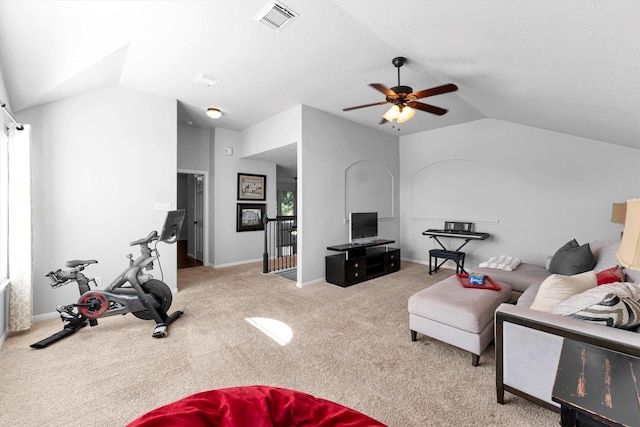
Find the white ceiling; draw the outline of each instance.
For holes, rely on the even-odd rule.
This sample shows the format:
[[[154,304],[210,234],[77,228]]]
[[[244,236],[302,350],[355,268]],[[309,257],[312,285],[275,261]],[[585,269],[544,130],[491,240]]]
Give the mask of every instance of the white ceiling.
[[[302,103],[383,131],[402,135],[490,117],[640,149],[640,1],[628,0],[282,0],[300,16],[278,33],[251,19],[268,0],[162,1],[4,1],[0,1],[0,67],[7,89],[8,103],[14,112],[89,91],[118,86],[178,99],[178,121],[205,128],[216,126],[239,131]],[[397,73],[390,60],[399,55],[410,59],[401,70],[401,83],[419,90],[454,82],[459,91],[422,100],[450,110],[444,117],[421,112],[398,128],[378,124],[388,105],[343,112],[342,108],[385,100],[383,95],[367,85],[379,82],[389,87],[397,85]],[[211,89],[191,82],[199,72],[222,80]],[[219,107],[225,115],[216,122],[203,116],[207,107]]]

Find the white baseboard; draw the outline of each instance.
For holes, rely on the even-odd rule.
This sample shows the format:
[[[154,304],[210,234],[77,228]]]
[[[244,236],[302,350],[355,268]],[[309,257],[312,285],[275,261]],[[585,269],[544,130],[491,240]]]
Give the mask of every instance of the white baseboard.
[[[241,265],[258,262],[262,262],[262,261],[261,257],[260,259],[248,260],[238,262],[221,264],[214,264],[213,268],[220,268]]]
[[[4,332],[2,336],[1,338],[0,336],[0,348],[1,348],[7,337],[9,333],[9,328],[7,327]]]
[[[33,322],[37,322],[59,317],[59,313],[56,311],[57,312],[52,312],[36,315],[35,314],[32,318]]]
[[[440,265],[440,269],[447,269],[456,270],[456,265],[453,261],[447,260],[441,267]],[[401,258],[401,260],[405,261],[424,265],[428,266],[430,262],[422,260],[417,260],[405,258]]]
[[[404,261],[420,264],[424,265],[428,265],[428,261],[412,259],[401,257],[401,260]]]
[[[298,282],[296,282],[296,287],[299,288],[303,288],[307,287],[320,283],[325,283],[327,279],[323,278],[319,278],[314,280],[302,283]]]
[[[5,341],[9,334],[10,320],[10,295],[9,290],[10,280],[3,280],[0,284],[0,325],[2,325],[0,329],[4,329],[0,333],[2,333],[2,337],[0,337],[0,349]]]

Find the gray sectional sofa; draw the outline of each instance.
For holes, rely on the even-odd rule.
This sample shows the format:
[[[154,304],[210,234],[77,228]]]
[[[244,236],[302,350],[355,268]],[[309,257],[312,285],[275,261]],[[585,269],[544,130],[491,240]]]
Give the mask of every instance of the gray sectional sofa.
[[[497,280],[510,284],[514,290],[523,292],[515,304],[503,304],[498,307],[495,314],[496,378],[497,399],[498,403],[505,403],[505,391],[533,401],[550,409],[559,410],[559,405],[552,400],[551,396],[562,345],[565,338],[583,342],[637,357],[640,357],[640,334],[638,330],[627,330],[605,326],[574,318],[531,309],[541,284],[551,273],[544,267],[531,264],[522,264],[512,272],[492,269],[477,269]],[[594,270],[598,272],[618,263],[615,254],[618,243],[594,242],[589,244],[597,261]],[[628,281],[640,284],[640,271],[627,270]]]

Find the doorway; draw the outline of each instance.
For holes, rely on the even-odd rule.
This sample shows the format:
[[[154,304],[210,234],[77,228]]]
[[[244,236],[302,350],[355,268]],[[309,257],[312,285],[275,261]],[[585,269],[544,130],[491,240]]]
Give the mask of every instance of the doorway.
[[[206,253],[206,234],[207,202],[206,191],[207,173],[203,171],[179,170],[177,176],[177,209],[186,209],[186,217],[179,237],[177,251],[177,269],[205,265]]]

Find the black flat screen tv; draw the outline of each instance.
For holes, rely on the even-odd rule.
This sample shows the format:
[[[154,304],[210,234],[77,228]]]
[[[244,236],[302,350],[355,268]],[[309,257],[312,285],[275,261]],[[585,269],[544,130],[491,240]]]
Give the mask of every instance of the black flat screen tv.
[[[354,244],[371,242],[377,239],[378,235],[378,217],[377,212],[356,213],[350,213],[349,224],[349,243]]]

